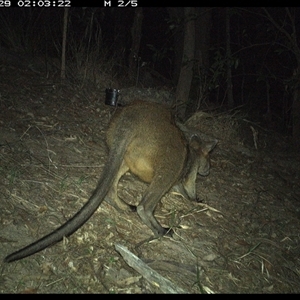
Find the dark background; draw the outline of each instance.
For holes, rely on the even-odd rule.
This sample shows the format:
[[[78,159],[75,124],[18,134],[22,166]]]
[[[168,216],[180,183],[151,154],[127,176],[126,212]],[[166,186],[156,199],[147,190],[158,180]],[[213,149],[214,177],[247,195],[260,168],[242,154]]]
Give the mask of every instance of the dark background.
[[[261,8],[230,8],[230,43],[232,58],[232,83],[234,107],[243,107],[254,120],[285,134],[291,135],[293,126],[292,120],[293,90],[295,86],[295,70],[297,70],[297,48],[281,30],[274,27]],[[80,68],[85,60],[90,58],[97,53],[97,58],[93,60],[95,67],[100,60],[110,62],[110,66],[98,65],[104,72],[112,72],[114,78],[119,80],[126,86],[137,83],[132,77],[128,76],[133,70],[129,69],[129,60],[132,44],[132,29],[136,8],[98,7],[72,7],[69,11],[66,56],[67,78],[74,77],[74,68]],[[55,58],[60,61],[64,8],[1,8],[0,13],[0,23],[1,27],[0,40],[1,52],[50,60]],[[184,23],[183,18],[174,19],[169,13],[168,7],[144,7],[139,50],[137,64],[140,72],[145,68],[151,75],[153,80],[138,83],[144,87],[167,87],[171,89],[176,87],[179,74],[175,69],[176,50],[179,43],[183,43],[183,33]],[[211,8],[209,39],[205,42],[209,44],[209,62],[204,71],[208,80],[214,78],[213,83],[208,88],[208,95],[202,110],[212,105],[224,110],[228,109],[225,62],[225,44],[226,40],[225,27],[225,8]],[[299,8],[266,8],[272,17],[284,30],[298,39],[299,29]],[[194,88],[201,83],[195,71],[190,95],[191,99],[199,97]],[[178,16],[183,15],[183,8],[178,8]],[[6,56],[2,55],[2,64]]]

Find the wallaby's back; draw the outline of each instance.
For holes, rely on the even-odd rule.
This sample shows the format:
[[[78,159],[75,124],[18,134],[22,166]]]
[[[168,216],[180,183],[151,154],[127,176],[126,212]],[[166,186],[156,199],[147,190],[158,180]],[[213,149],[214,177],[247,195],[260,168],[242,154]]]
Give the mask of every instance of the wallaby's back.
[[[166,181],[166,177],[172,177],[176,181],[184,166],[187,153],[187,142],[182,133],[176,126],[171,113],[169,109],[156,103],[140,101],[136,101],[116,113],[111,122],[107,135],[107,143],[110,149],[114,148],[118,142],[124,138],[124,129],[130,132],[130,138],[124,158],[131,172],[139,177],[144,181],[149,183],[153,180],[154,174],[161,171],[163,176],[162,181]]]

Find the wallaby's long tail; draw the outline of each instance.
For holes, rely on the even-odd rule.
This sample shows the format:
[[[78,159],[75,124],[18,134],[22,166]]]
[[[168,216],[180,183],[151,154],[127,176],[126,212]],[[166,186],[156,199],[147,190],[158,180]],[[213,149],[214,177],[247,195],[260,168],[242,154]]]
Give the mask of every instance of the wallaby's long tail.
[[[93,214],[105,198],[120,167],[129,141],[125,138],[117,145],[113,146],[109,156],[108,163],[106,163],[97,187],[88,201],[71,219],[49,234],[21,249],[5,257],[3,262],[9,263],[24,258],[42,250],[60,241],[65,237],[69,236],[82,226]]]

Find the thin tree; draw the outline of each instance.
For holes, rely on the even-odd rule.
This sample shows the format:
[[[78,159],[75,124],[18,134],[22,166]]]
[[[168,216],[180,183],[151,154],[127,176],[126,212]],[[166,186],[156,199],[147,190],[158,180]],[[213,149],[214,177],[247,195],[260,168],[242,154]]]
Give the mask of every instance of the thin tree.
[[[177,106],[182,106],[182,109],[178,113],[179,117],[184,118],[185,116],[185,112],[189,97],[192,79],[193,77],[193,71],[195,48],[195,14],[194,12],[195,8],[189,7],[184,7],[184,20],[185,24],[184,29],[184,39],[183,54],[180,73],[179,78],[177,85],[176,90],[175,102]]]
[[[233,85],[232,82],[231,61],[231,56],[230,37],[230,8],[226,6],[225,15],[225,19],[226,39],[226,63],[227,91],[228,106],[232,108],[234,105],[233,93],[232,89]]]
[[[197,111],[201,108],[208,98],[209,92],[209,86],[208,73],[210,64],[209,57],[209,52],[211,45],[211,27],[212,8],[208,7],[196,7],[195,33],[195,56],[193,70],[193,79],[190,94],[190,98],[186,110],[185,117],[188,118]]]
[[[143,16],[143,9],[140,7],[136,7],[135,10],[134,20],[131,31],[132,42],[130,55],[129,56],[129,70],[130,76],[131,76],[135,75],[138,82],[139,61],[139,54],[141,35]]]
[[[66,48],[67,32],[68,20],[68,16],[69,8],[66,7],[64,10],[63,28],[62,48],[61,65],[61,79],[64,80],[66,75]]]

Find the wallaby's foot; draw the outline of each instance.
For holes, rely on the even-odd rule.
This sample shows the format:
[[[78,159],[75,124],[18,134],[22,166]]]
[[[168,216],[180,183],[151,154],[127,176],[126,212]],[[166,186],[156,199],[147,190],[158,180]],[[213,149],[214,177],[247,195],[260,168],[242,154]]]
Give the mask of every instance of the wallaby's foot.
[[[141,204],[137,206],[137,213],[140,217],[143,222],[151,229],[154,234],[155,237],[159,238],[159,237],[167,235],[168,236],[172,236],[173,230],[169,228],[165,228],[161,226],[159,222],[158,222],[153,214],[153,209],[145,208],[143,204]]]
[[[173,229],[169,228],[164,228],[165,232],[164,236],[171,237],[173,237],[174,233]]]
[[[162,236],[160,235],[154,235],[144,240],[143,240],[137,244],[136,243],[135,249],[139,248],[141,246],[146,243],[148,243],[159,238],[163,236],[169,237],[173,237],[174,231],[172,229],[168,228],[163,228],[165,232]]]
[[[154,231],[156,232],[153,231],[154,235],[154,238],[153,239],[162,237],[164,236],[169,237],[173,237],[174,232],[173,229],[169,228],[161,227],[160,231],[158,232]]]

